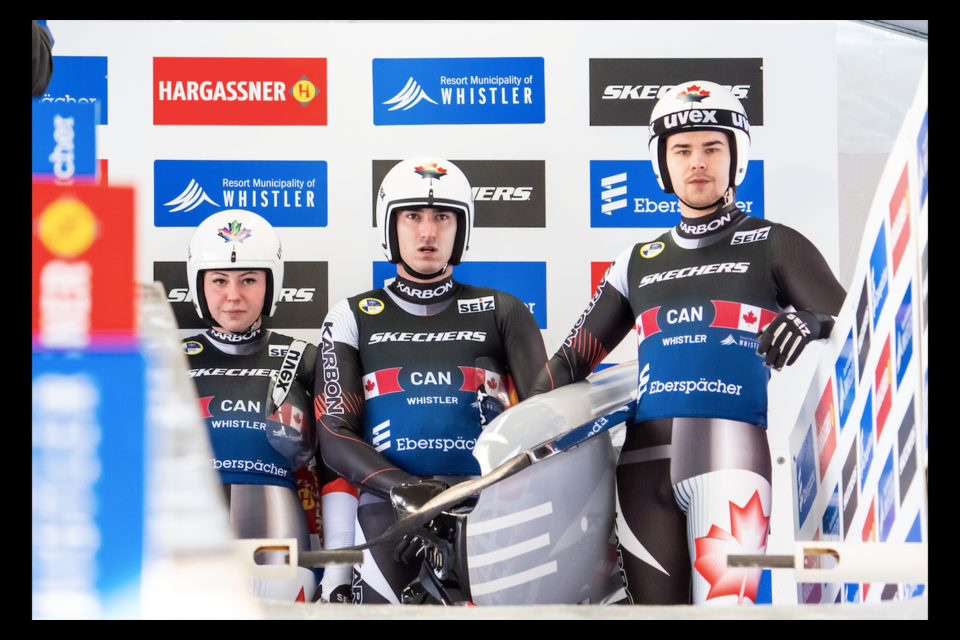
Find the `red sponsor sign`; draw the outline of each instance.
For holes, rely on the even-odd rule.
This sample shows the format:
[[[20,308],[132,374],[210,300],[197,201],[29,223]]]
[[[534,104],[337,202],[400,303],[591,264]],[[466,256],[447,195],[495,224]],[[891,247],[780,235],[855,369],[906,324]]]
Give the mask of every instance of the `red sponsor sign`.
[[[819,455],[820,481],[822,482],[836,448],[836,423],[833,396],[833,380],[831,377],[828,382],[815,412],[818,451]]]
[[[591,288],[590,293],[591,297],[596,291],[607,270],[613,262],[591,262]]]
[[[891,237],[894,276],[895,275],[910,238],[908,178],[908,169],[906,164],[889,205]]]
[[[79,185],[65,186],[34,184],[32,188],[32,329],[36,340],[49,347],[80,348],[87,346],[91,337],[126,339],[136,331],[134,260],[134,194],[132,189]]]
[[[157,125],[261,125],[314,126],[327,124],[326,58],[174,58],[154,57],[153,62],[153,123]]]
[[[866,515],[865,522],[862,531],[862,538],[863,542],[877,542],[874,510],[875,506],[875,496],[871,501],[869,509]],[[862,602],[866,602],[867,595],[870,587],[870,583],[863,583],[863,589]]]
[[[893,387],[892,366],[890,358],[890,336],[888,335],[879,358],[875,374],[875,396],[877,436],[878,443],[892,404]]]

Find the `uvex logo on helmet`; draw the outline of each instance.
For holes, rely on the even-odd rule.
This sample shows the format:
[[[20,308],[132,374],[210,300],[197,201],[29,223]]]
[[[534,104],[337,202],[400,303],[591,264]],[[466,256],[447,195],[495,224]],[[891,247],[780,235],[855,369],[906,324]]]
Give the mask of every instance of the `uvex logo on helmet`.
[[[743,105],[732,92],[717,83],[706,81],[692,81],[679,85],[660,99],[654,108],[650,118],[648,145],[653,161],[654,171],[660,185],[666,193],[674,193],[673,188],[666,164],[666,138],[671,135],[688,131],[719,131],[725,133],[730,143],[731,164],[729,186],[738,187],[744,179],[749,159],[750,127]]]

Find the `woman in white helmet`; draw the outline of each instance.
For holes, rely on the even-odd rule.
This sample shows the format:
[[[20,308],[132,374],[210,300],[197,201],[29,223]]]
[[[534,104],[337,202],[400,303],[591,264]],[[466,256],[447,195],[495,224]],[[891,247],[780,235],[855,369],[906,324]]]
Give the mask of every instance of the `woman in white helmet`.
[[[678,195],[682,221],[654,242],[629,247],[613,262],[589,305],[536,384],[537,394],[583,379],[635,326],[638,334],[638,402],[634,418],[627,421],[627,434],[617,468],[617,530],[627,598],[641,604],[738,604],[756,602],[760,569],[726,569],[726,553],[763,553],[771,509],[771,460],[766,434],[769,371],[793,364],[808,342],[828,337],[846,294],[820,253],[805,237],[785,226],[749,216],[737,208],[734,195],[748,167],[750,130],[744,106],[727,89],[709,81],[680,83],[657,103],[651,117],[648,144],[656,176],[664,192]],[[599,340],[604,348],[597,354],[578,351],[579,335]]]
[[[456,282],[452,272],[469,246],[474,210],[472,191],[466,176],[452,163],[438,158],[415,158],[398,163],[384,178],[377,197],[377,238],[389,261],[397,265],[397,278],[385,286],[336,303],[324,321],[316,377],[317,415],[324,461],[360,489],[357,543],[374,538],[395,521],[395,511],[413,510],[450,485],[480,474],[478,462],[470,455],[481,429],[508,406],[529,396],[536,374],[546,365],[546,355],[540,331],[527,307],[515,297],[502,291]],[[403,589],[416,579],[420,569],[419,542],[405,539],[393,550],[388,544],[366,552],[351,593],[354,603],[404,602]],[[405,601],[417,601],[423,594],[415,584]]]
[[[214,456],[211,465],[218,473],[230,511],[230,522],[238,538],[296,538],[301,551],[319,547],[319,494],[315,472],[310,468],[316,449],[316,430],[311,407],[316,346],[265,329],[262,316],[275,314],[284,277],[280,238],[266,219],[245,210],[226,210],[210,216],[199,225],[190,242],[187,263],[189,289],[197,313],[211,328],[182,342],[190,367],[189,373],[197,388],[201,412],[207,423]],[[255,596],[273,599],[311,601],[318,585],[313,571],[299,566],[296,580],[256,580],[252,586]],[[265,564],[285,564],[283,557],[266,557]],[[298,487],[307,490],[303,501],[298,495]]]

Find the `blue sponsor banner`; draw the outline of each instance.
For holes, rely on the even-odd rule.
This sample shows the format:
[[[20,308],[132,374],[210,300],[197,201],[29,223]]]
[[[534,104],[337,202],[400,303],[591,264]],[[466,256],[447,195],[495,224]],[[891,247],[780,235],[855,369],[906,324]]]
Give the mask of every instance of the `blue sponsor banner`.
[[[75,182],[92,183],[96,182],[98,169],[96,143],[97,103],[59,102],[44,102],[34,97],[32,108],[32,168],[33,180],[46,182],[71,180]]]
[[[844,585],[844,600],[848,603],[860,603],[860,587],[859,583],[854,584],[848,583]]]
[[[889,535],[895,519],[896,506],[898,502],[895,484],[897,475],[894,471],[894,459],[892,449],[881,472],[878,487],[878,516],[881,542],[886,542]]]
[[[540,329],[547,329],[546,272],[546,262],[465,262],[453,268],[455,280],[465,284],[487,287],[512,294],[527,306],[533,315]],[[385,261],[379,261],[373,263],[373,288],[384,287],[385,281],[397,277],[397,266]]]
[[[885,229],[882,224],[870,258],[870,271],[871,295],[873,306],[873,326],[875,330],[889,290],[890,272],[887,257],[885,234]]]
[[[761,577],[758,587],[756,603],[754,604],[772,604],[772,579],[771,572],[768,568],[761,571]]]
[[[836,486],[823,513],[822,522],[822,535],[824,540],[840,540],[841,536],[840,513],[841,515],[840,502],[839,485]]]
[[[276,227],[327,227],[327,165],[326,161],[206,160],[156,160],[154,164],[154,224],[158,227],[194,227],[212,214],[229,209],[242,209],[259,214]]]
[[[545,123],[544,59],[540,57],[520,58],[449,58],[373,59],[373,108],[375,125],[487,124]]]
[[[34,618],[138,618],[140,614],[140,584],[144,545],[144,478],[145,362],[137,352],[34,353],[32,359],[32,488],[33,492],[32,527],[32,609]]]
[[[861,479],[860,486],[862,495],[872,461],[875,446],[873,436],[873,427],[872,394],[868,387],[860,423],[860,447]]]
[[[895,329],[897,380],[897,388],[900,387],[912,355],[912,322],[913,318],[912,307],[912,282],[907,288],[906,293],[896,314]]]
[[[636,228],[669,228],[677,225],[681,219],[679,203],[676,194],[665,194],[656,180],[651,161],[641,160],[620,160],[614,161],[590,160],[591,227]],[[742,184],[737,189],[736,202],[739,208],[749,215],[764,219],[764,169],[762,160],[749,161],[747,174]]]
[[[854,342],[853,329],[851,329],[843,345],[835,366],[838,400],[840,408],[840,429],[842,433],[846,421],[850,413],[855,397],[857,377],[855,367],[856,358],[854,354]]]
[[[917,138],[917,146],[918,174],[920,185],[920,196],[919,201],[921,209],[926,201],[928,189],[928,110],[925,111],[923,120]]]
[[[53,66],[54,70],[47,88],[40,99],[41,103],[67,104],[74,103],[89,103],[99,105],[99,118],[95,124],[108,125],[108,58],[104,56],[53,56]]]
[[[796,474],[798,505],[798,510],[800,521],[798,529],[802,527],[809,512],[814,503],[817,493],[817,480],[815,464],[816,456],[813,438],[812,425],[808,430],[796,460]]]

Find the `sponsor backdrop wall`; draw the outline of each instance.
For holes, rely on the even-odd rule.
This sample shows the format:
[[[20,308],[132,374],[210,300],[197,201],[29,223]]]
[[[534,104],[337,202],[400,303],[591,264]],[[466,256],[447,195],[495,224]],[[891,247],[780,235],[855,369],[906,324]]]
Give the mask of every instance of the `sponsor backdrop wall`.
[[[581,313],[609,262],[629,245],[651,241],[680,220],[675,198],[661,192],[651,170],[646,127],[658,95],[681,82],[703,79],[726,85],[743,101],[751,123],[751,161],[737,198],[745,212],[794,227],[813,241],[838,274],[836,34],[834,23],[692,22],[496,22],[474,23],[145,22],[47,21],[56,39],[54,77],[43,101],[98,103],[97,172],[111,185],[133,185],[136,196],[136,279],[163,282],[185,337],[202,328],[187,296],[185,249],[195,226],[205,217],[228,208],[245,208],[263,215],[278,228],[288,266],[280,307],[269,325],[316,344],[324,313],[336,301],[372,288],[394,273],[377,245],[373,205],[380,180],[394,161],[422,153],[456,161],[473,183],[477,226],[457,279],[508,290],[529,305],[552,355]],[[774,457],[789,455],[787,437],[817,360],[814,356],[771,380],[770,438]],[[789,465],[775,466],[775,494],[783,508],[773,514],[768,547],[772,554],[791,542]],[[635,359],[636,335],[632,332],[605,362]]]
[[[851,291],[823,354],[790,438],[794,479],[793,488],[796,540],[862,541],[866,543],[927,542],[926,492],[928,365],[926,353],[927,329],[927,75],[925,70],[913,106],[907,115],[886,166],[870,210]],[[797,596],[803,602],[864,602],[915,597],[924,593],[925,585],[905,584],[801,584]]]

